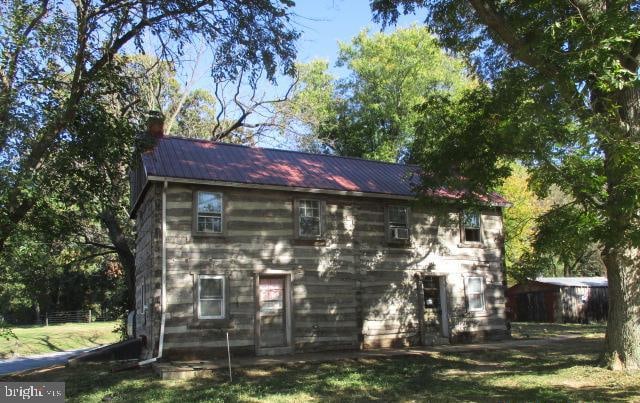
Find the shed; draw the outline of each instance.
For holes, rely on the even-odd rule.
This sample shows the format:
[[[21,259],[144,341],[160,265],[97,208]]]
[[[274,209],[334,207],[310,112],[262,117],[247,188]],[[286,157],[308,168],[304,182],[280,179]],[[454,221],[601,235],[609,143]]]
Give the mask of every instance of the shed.
[[[509,318],[513,321],[537,322],[582,323],[593,321],[603,321],[607,319],[608,307],[608,285],[606,277],[540,277],[534,280],[519,283],[507,289],[507,307]]]

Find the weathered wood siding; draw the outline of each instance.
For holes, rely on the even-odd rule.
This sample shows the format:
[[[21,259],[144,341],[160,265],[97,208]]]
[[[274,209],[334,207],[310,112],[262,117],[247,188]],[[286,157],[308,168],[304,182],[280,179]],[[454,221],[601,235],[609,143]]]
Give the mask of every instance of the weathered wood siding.
[[[458,213],[451,213],[444,217],[424,207],[413,207],[411,221],[412,239],[409,245],[391,245],[386,241],[384,216],[385,200],[218,187],[207,187],[170,183],[167,190],[167,316],[165,334],[166,353],[197,352],[199,356],[206,356],[205,351],[226,346],[225,332],[229,332],[231,346],[238,350],[253,351],[255,306],[254,273],[266,270],[282,270],[292,274],[292,312],[293,344],[297,351],[353,348],[418,343],[420,334],[419,301],[414,275],[422,273],[445,275],[452,333],[459,334],[472,332],[505,331],[501,244],[501,212],[488,210],[482,214],[485,247],[461,246]],[[223,275],[227,278],[228,304],[228,320],[219,322],[197,320],[195,309],[197,274]],[[226,233],[221,236],[198,236],[192,234],[193,194],[196,189],[223,192]],[[322,242],[299,241],[294,238],[293,207],[295,198],[318,198],[326,202],[326,234]],[[160,186],[153,192],[148,192],[138,214],[138,257],[141,269],[152,265],[157,273],[160,269],[160,256],[146,252],[145,248],[156,249],[161,240],[157,231],[152,242],[141,237],[144,228],[160,225],[160,205],[148,199],[159,198]],[[464,278],[472,272],[485,277],[486,311],[479,313],[467,313]],[[156,224],[147,224],[148,216],[156,216]]]
[[[150,347],[156,346],[159,326],[161,266],[161,202],[160,185],[152,184],[143,198],[136,220],[136,254],[135,258],[136,266],[136,336],[146,336]],[[146,356],[150,356],[155,352],[150,348],[143,352]]]
[[[607,320],[608,308],[608,287],[584,287],[561,287],[559,291],[560,293],[559,297],[562,305],[562,315],[561,320],[565,323],[587,323],[591,321],[603,321]]]

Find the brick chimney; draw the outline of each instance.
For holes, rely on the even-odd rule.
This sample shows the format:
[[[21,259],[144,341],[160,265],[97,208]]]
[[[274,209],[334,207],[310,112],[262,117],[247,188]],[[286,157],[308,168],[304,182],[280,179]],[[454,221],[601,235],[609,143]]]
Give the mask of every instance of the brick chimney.
[[[164,137],[164,117],[162,113],[158,111],[150,111],[146,122],[147,124],[147,134],[151,137],[156,138],[154,139],[159,139]]]

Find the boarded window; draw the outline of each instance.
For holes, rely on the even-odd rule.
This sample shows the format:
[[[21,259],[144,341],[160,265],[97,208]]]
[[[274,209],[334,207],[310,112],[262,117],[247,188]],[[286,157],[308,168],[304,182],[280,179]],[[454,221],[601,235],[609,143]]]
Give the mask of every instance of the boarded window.
[[[222,231],[223,210],[222,195],[221,193],[198,191],[197,196],[196,231],[202,233],[221,233]]]
[[[298,235],[302,237],[320,237],[322,233],[321,206],[321,202],[317,200],[300,200],[298,203],[298,224],[299,231]]]
[[[485,309],[484,290],[484,279],[481,277],[468,277],[466,291],[467,291],[468,307],[469,311],[481,311]]]
[[[462,218],[463,226],[463,232],[464,242],[481,242],[480,217],[479,212],[475,211],[465,211]]]
[[[225,317],[225,281],[223,276],[199,276],[198,287],[198,317],[201,319],[220,319]]]

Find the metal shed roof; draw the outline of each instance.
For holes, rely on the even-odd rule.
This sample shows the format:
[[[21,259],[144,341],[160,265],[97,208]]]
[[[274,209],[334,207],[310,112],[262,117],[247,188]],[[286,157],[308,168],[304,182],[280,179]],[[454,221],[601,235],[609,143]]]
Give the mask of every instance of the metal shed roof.
[[[608,287],[608,282],[606,277],[538,277],[535,281],[542,283],[555,285],[563,287]]]
[[[203,140],[174,137],[166,137],[159,139],[155,148],[142,154],[142,161],[148,178],[175,178],[257,185],[264,185],[346,192],[379,194],[410,197],[415,195],[414,188],[419,182],[417,166],[381,162],[363,159],[276,149],[252,147]],[[488,198],[483,198],[484,201],[497,206],[505,206],[509,203],[498,194],[493,194]],[[441,189],[435,192],[435,196],[454,199],[461,198],[463,194]]]

